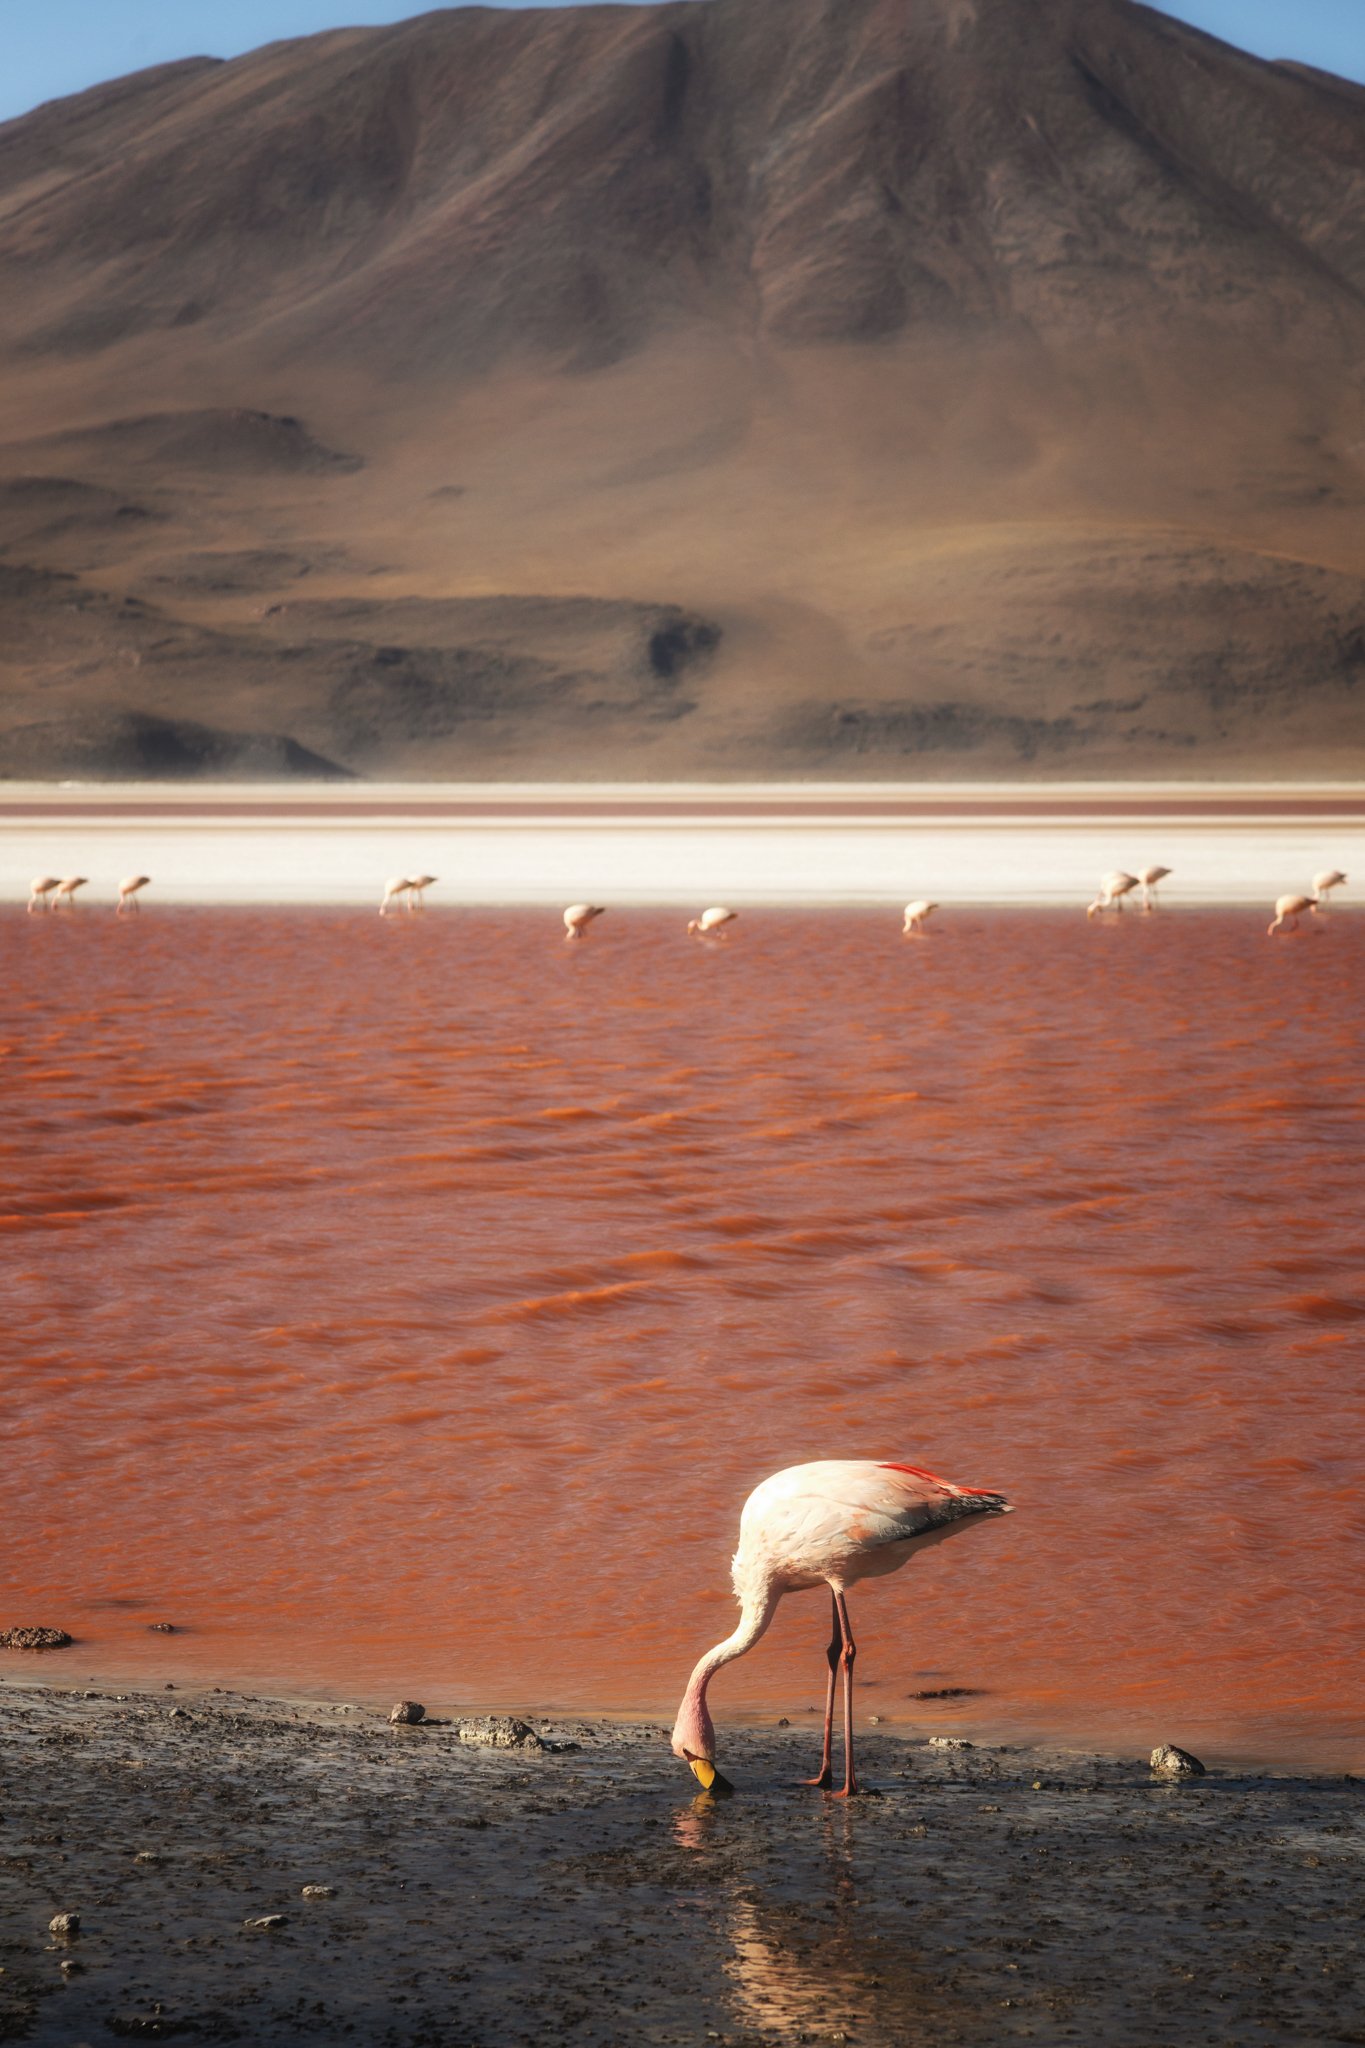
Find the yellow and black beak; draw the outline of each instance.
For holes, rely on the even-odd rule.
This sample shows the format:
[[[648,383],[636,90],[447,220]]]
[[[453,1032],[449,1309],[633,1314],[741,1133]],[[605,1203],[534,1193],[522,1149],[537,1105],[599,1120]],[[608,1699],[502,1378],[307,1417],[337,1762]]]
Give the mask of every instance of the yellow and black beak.
[[[703,1789],[715,1796],[727,1796],[733,1793],[735,1787],[716,1768],[713,1762],[688,1755],[687,1762]]]

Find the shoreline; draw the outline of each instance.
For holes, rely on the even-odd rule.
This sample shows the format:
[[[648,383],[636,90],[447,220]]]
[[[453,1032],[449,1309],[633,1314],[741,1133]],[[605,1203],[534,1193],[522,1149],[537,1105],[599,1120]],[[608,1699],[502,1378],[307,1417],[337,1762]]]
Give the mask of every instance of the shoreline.
[[[387,877],[423,872],[436,878],[429,907],[540,906],[585,899],[623,908],[720,902],[739,908],[872,908],[928,896],[945,906],[1085,907],[1102,873],[1158,863],[1170,871],[1162,906],[1267,904],[1327,865],[1365,872],[1365,784],[845,785],[370,784],[340,794],[336,785],[146,784],[0,785],[0,898],[22,906],[34,874],[89,876],[81,907],[105,909],[122,874],[150,875],[146,903],[377,906]]]
[[[843,2039],[865,2047],[1058,2039],[1139,2048],[1198,2041],[1275,2044],[1357,2039],[1361,2013],[1348,1962],[1357,1917],[1365,1786],[1356,1780],[1230,1774],[1168,1782],[1141,1765],[1039,1748],[944,1748],[869,1731],[860,1737],[860,1766],[875,1794],[851,1805],[796,1786],[811,1741],[809,1727],[724,1728],[720,1760],[739,1790],[724,1802],[694,1792],[658,1726],[582,1717],[536,1727],[552,1749],[471,1747],[451,1726],[394,1726],[362,1711],[205,1692],[61,1692],[35,1679],[0,1689],[0,1941],[0,2038],[101,2048],[136,2035],[294,2045],[350,2037],[396,2048],[474,2048],[501,2041],[675,2044]],[[77,1912],[79,1932],[52,1934],[50,1919]]]
[[[970,1748],[1091,1759],[1118,1768],[1135,1767],[1158,1742],[1169,1741],[1196,1750],[1212,1775],[1285,1781],[1365,1784],[1365,1759],[1357,1761],[1354,1743],[1346,1761],[1322,1763],[1268,1757],[1232,1742],[1221,1744],[1177,1726],[1179,1717],[1164,1712],[1130,1740],[1094,1729],[1050,1730],[1041,1715],[991,1713],[982,1695],[889,1704],[869,1694],[856,1710],[858,1737],[911,1747],[961,1738]],[[258,1690],[226,1673],[178,1676],[172,1680],[148,1676],[144,1666],[122,1672],[105,1668],[70,1677],[36,1668],[68,1651],[10,1652],[0,1667],[0,1715],[9,1697],[39,1691],[57,1698],[239,1702],[270,1712],[322,1717],[353,1715],[357,1723],[386,1724],[391,1702],[366,1683],[345,1694],[320,1682],[314,1690],[277,1689],[266,1679]],[[579,1705],[512,1694],[477,1699],[447,1697],[418,1686],[405,1696],[421,1692],[430,1727],[455,1725],[464,1720],[516,1718],[539,1727],[586,1723],[621,1731],[671,1728],[675,1701],[659,1707]],[[744,1737],[782,1726],[819,1749],[819,1711],[808,1703],[772,1702],[759,1706],[716,1699],[712,1704],[721,1742],[730,1730]]]

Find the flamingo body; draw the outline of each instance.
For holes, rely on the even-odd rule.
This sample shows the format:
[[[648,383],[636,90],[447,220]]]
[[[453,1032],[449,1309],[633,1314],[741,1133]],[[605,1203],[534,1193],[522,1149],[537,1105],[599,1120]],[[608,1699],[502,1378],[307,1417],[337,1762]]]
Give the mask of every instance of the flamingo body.
[[[936,902],[925,899],[918,899],[905,905],[904,909],[903,936],[922,931],[925,921],[931,913],[939,907]]]
[[[1315,913],[1317,906],[1316,897],[1302,894],[1287,894],[1276,899],[1274,919],[1267,929],[1267,935],[1272,936],[1282,927],[1292,930],[1297,928],[1300,915],[1306,912]]]
[[[581,939],[590,923],[604,912],[605,907],[582,903],[569,906],[563,913],[563,920],[566,930],[566,939],[572,941]]]
[[[405,896],[412,886],[412,879],[405,877],[391,877],[386,884],[378,913],[382,916],[387,914],[390,905]]]
[[[34,878],[31,884],[27,909],[30,914],[36,909],[49,910],[48,895],[59,887],[61,878],[43,875]]]
[[[424,908],[424,892],[426,887],[434,885],[438,878],[427,873],[404,878],[404,885],[408,893],[408,909]]]
[[[997,1492],[960,1486],[917,1466],[866,1460],[828,1460],[785,1469],[765,1479],[744,1504],[732,1574],[742,1619],[734,1633],[703,1656],[693,1671],[673,1730],[672,1747],[707,1788],[725,1782],[715,1770],[715,1737],[706,1695],[713,1672],[751,1649],[768,1627],[780,1599],[787,1593],[828,1585],[832,1595],[835,1633],[828,1652],[829,1674],[822,1769],[814,1783],[828,1787],[835,1675],[841,1666],[844,1674],[845,1795],[857,1790],[852,1754],[851,1672],[855,1653],[844,1596],[851,1585],[898,1570],[917,1551],[945,1539],[979,1515],[1008,1512],[1010,1504]]]
[[[1333,889],[1345,884],[1348,878],[1344,872],[1334,869],[1321,871],[1312,878],[1312,893],[1319,902],[1325,901]]]
[[[53,900],[53,909],[59,907],[63,902],[70,906],[74,905],[75,896],[78,889],[86,885],[89,878],[81,876],[71,876],[61,879],[57,885]]]
[[[688,933],[704,936],[716,931],[737,918],[738,912],[722,906],[714,906],[706,909],[699,918],[688,921]]]
[[[1088,917],[1110,909],[1122,910],[1122,899],[1135,888],[1139,887],[1139,878],[1122,871],[1115,870],[1108,873],[1102,878],[1096,898],[1087,908]]]
[[[123,878],[118,887],[118,901],[115,914],[120,915],[127,909],[134,911],[140,910],[140,905],[137,899],[138,892],[149,884],[151,878],[145,875],[138,875]]]

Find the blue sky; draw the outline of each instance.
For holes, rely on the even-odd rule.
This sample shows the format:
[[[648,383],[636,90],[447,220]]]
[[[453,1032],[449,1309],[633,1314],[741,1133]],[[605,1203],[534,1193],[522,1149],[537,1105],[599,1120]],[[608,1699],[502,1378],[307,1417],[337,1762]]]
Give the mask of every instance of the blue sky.
[[[229,7],[224,0],[0,0],[0,121],[37,104],[149,65],[193,54],[234,55],[268,41],[354,22],[382,23],[425,11],[422,0],[237,0]],[[1365,82],[1365,0],[1165,0],[1163,10],[1266,57],[1293,57]]]

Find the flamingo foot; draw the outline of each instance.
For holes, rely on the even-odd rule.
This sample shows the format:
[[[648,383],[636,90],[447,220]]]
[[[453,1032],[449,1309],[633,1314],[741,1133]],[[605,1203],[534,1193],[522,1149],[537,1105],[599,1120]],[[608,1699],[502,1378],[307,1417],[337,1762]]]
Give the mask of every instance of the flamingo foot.
[[[817,1776],[807,1779],[796,1781],[799,1786],[827,1790],[831,1789],[833,1783],[832,1770],[827,1765]]]

